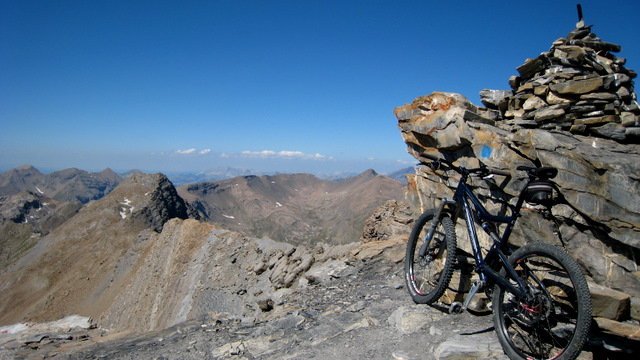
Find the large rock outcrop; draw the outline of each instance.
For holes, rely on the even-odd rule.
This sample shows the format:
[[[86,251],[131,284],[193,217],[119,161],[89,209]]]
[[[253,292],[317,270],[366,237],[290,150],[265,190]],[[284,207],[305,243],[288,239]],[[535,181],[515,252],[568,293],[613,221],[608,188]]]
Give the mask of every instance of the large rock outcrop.
[[[97,320],[103,327],[114,330],[147,331],[163,329],[187,320],[208,316],[223,318],[245,319],[250,322],[272,309],[282,295],[290,292],[289,288],[297,282],[304,272],[308,270],[318,257],[323,257],[322,251],[281,243],[268,239],[248,238],[236,232],[217,228],[213,225],[195,220],[173,219],[166,223],[161,233],[140,234],[140,240],[131,246],[118,261],[118,265],[112,274],[116,278],[126,277],[130,279],[110,305],[104,311]]]
[[[632,305],[640,298],[640,273],[638,269],[640,250],[640,143],[637,135],[640,130],[639,111],[632,80],[636,72],[623,68],[624,60],[612,55],[620,46],[603,42],[592,34],[589,27],[579,27],[565,38],[554,41],[552,49],[519,67],[520,76],[512,77],[510,83],[515,91],[482,90],[481,96],[486,108],[476,106],[459,94],[436,92],[395,109],[399,127],[410,154],[417,156],[422,151],[440,155],[452,161],[472,167],[481,162],[491,167],[512,171],[513,179],[473,180],[474,186],[493,212],[505,211],[523,185],[524,173],[516,171],[517,165],[558,167],[559,204],[548,210],[531,206],[525,208],[512,239],[518,245],[531,241],[546,241],[563,247],[576,259],[590,277],[599,284],[632,295]],[[419,167],[409,179],[409,201],[422,210],[433,207],[441,197],[450,197],[457,183],[457,174]],[[466,242],[466,231],[458,231],[461,246]]]

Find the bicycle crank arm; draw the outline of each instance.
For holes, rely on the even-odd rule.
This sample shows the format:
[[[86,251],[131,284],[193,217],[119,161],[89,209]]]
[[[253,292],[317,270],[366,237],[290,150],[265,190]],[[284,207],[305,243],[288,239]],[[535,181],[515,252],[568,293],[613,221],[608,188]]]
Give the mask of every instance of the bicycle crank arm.
[[[453,302],[449,309],[449,314],[459,314],[467,310],[468,306],[470,302],[477,292],[479,290],[484,287],[485,283],[482,281],[476,280],[472,286],[463,304],[459,302]]]

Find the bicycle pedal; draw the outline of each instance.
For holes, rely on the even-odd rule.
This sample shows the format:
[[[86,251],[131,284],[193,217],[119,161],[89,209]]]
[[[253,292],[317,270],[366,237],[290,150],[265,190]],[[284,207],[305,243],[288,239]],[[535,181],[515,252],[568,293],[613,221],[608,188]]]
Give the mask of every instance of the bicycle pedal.
[[[464,308],[463,309],[463,304],[459,302],[454,302],[450,305],[449,309],[449,313],[452,314],[459,314],[463,312]]]

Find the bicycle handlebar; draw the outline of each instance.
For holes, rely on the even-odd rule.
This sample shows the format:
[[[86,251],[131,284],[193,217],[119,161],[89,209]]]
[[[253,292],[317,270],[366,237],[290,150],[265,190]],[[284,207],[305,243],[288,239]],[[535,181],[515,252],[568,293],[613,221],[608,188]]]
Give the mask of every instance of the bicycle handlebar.
[[[420,152],[417,156],[431,160],[436,163],[443,163],[459,173],[465,171],[468,173],[480,173],[482,177],[495,174],[500,176],[511,177],[511,173],[509,171],[505,171],[496,169],[492,169],[488,168],[484,165],[478,168],[468,169],[461,167],[456,166],[449,161],[445,159],[433,155]],[[430,163],[426,165],[431,165]]]
[[[489,169],[489,172],[492,174],[501,175],[499,176],[511,177],[511,173],[509,171],[505,171],[496,169]]]

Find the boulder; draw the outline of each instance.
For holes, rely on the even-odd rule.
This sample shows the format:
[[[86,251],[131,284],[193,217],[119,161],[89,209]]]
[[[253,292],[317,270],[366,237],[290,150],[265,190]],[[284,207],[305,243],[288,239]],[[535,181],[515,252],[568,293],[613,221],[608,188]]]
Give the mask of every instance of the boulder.
[[[466,336],[455,334],[448,340],[440,344],[435,351],[435,358],[439,360],[465,360],[480,359],[503,360],[510,359],[503,352],[502,348],[497,344],[491,341],[491,337],[487,335],[484,340],[470,339]]]
[[[593,316],[614,320],[627,320],[630,315],[630,296],[622,292],[613,290],[603,286],[592,283],[589,284],[593,308]]]
[[[623,323],[614,321],[609,319],[596,317],[595,320],[599,330],[605,333],[613,334],[633,341],[629,342],[637,346],[640,341],[640,326],[628,323]]]
[[[480,93],[481,102],[487,107],[491,109],[498,109],[503,108],[506,104],[506,100],[513,95],[513,91],[507,90],[497,90],[483,89]]]

